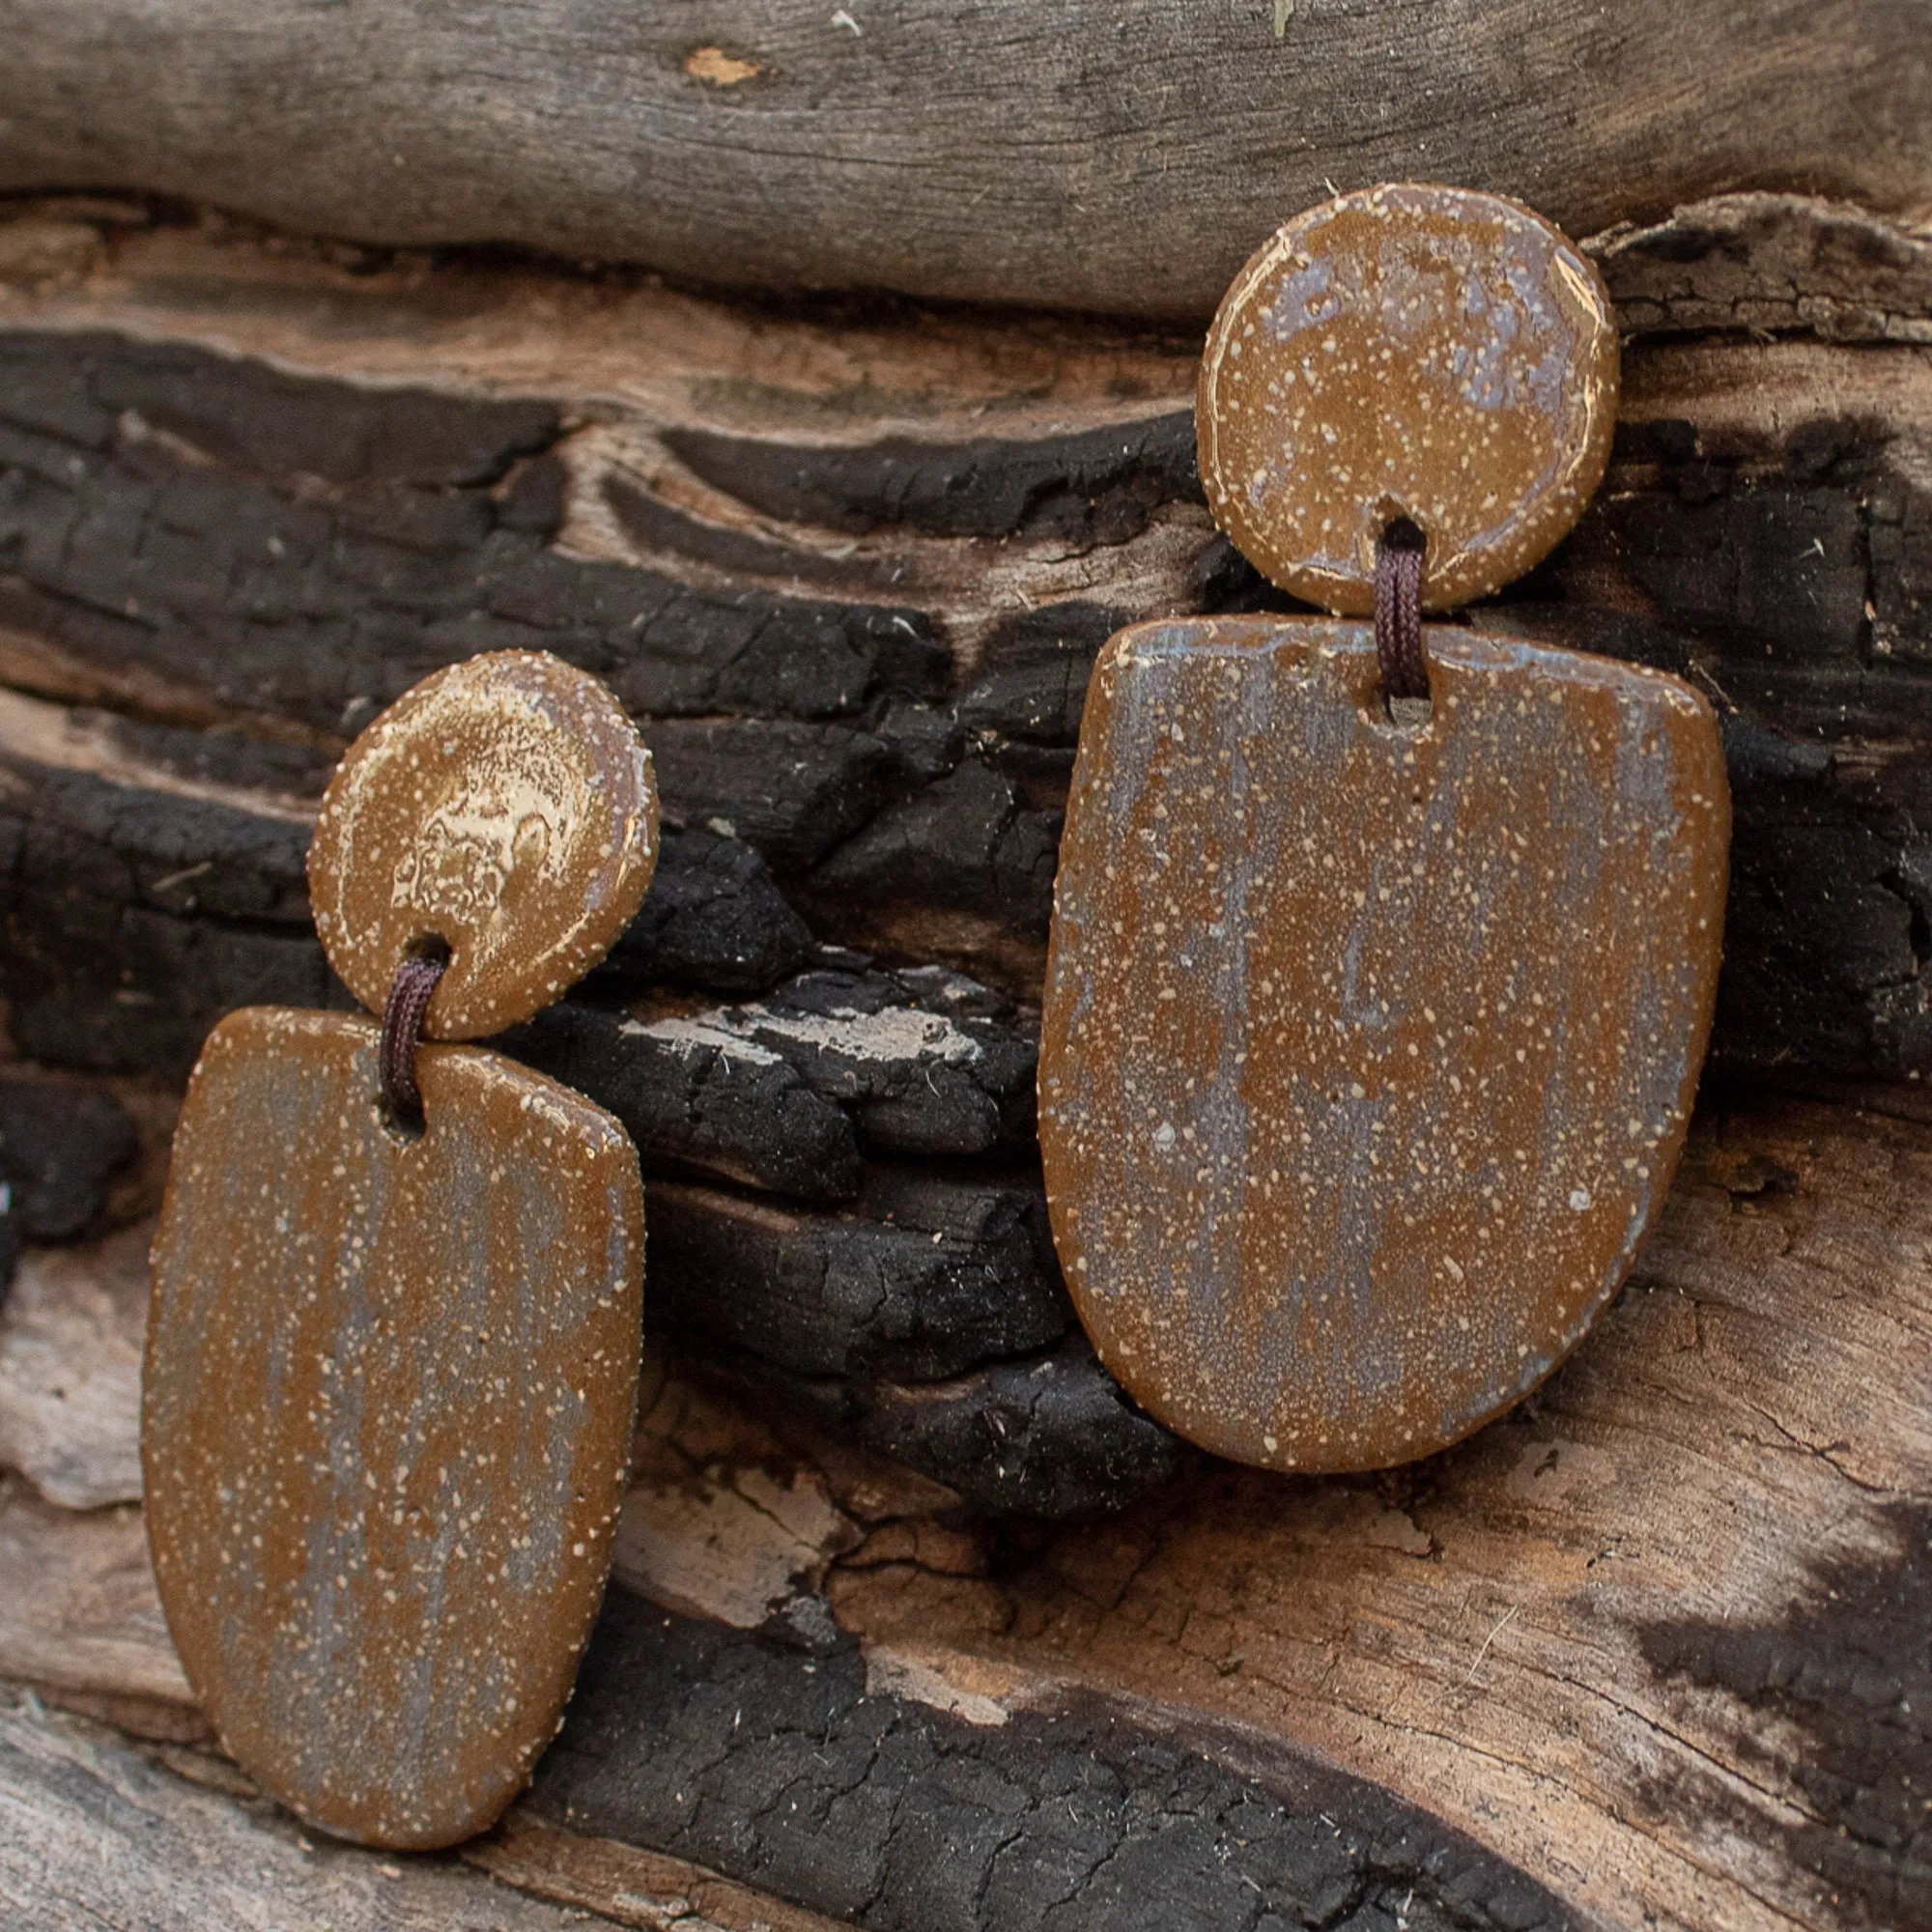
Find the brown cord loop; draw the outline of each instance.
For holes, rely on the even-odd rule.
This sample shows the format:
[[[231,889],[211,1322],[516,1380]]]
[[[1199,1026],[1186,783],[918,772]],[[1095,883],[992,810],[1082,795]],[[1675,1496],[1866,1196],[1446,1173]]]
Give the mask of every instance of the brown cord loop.
[[[401,1122],[418,1122],[422,1113],[422,1101],[415,1074],[415,1060],[428,1006],[448,960],[413,956],[405,958],[397,967],[385,1004],[380,1050],[380,1070],[383,1098],[391,1117]]]
[[[1408,518],[1396,518],[1386,526],[1377,544],[1375,582],[1375,632],[1384,703],[1402,699],[1427,699],[1431,693],[1423,649],[1421,598],[1426,534]]]

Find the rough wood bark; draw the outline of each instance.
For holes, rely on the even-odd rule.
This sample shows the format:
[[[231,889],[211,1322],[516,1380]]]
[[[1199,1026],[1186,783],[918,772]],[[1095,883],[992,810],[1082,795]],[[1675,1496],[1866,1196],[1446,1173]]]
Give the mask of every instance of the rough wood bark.
[[[1393,179],[1443,180],[1520,195],[1578,235],[1727,188],[1797,187],[1899,212],[1924,207],[1932,182],[1932,53],[1913,0],[1629,0],[1612,10],[1576,0],[1454,0],[1374,8],[1314,0],[1156,0],[1126,11],[1093,0],[965,10],[939,0],[807,9],[587,0],[559,11],[481,0],[451,10],[383,0],[345,16],[326,7],[265,17],[244,0],[115,0],[83,8],[34,0],[14,10],[13,56],[0,79],[0,183],[14,188],[133,188],[185,195],[321,233],[388,243],[510,242],[555,253],[641,263],[694,279],[793,289],[863,289],[1205,320],[1238,263],[1283,217],[1330,191]]]

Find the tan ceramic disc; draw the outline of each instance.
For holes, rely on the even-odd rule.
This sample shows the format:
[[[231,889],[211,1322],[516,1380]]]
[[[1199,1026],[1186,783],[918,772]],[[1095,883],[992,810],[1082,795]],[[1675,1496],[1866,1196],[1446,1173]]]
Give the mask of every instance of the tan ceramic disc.
[[[1202,477],[1215,520],[1254,565],[1289,593],[1342,615],[1371,612],[1376,541],[1394,517],[1408,516],[1428,536],[1423,602],[1437,611],[1492,593],[1536,564],[1573,526],[1603,476],[1614,425],[1619,352],[1612,306],[1596,270],[1548,223],[1517,204],[1473,191],[1408,184],[1345,195],[1293,218],[1253,257],[1234,281],[1209,332],[1200,381],[1197,415]]]
[[[638,912],[657,858],[657,800],[649,754],[615,699],[598,680],[545,653],[506,652],[480,656],[436,673],[405,694],[350,747],[327,791],[308,858],[316,924],[332,966],[365,1007],[381,1013],[399,961],[434,939],[447,944],[450,961],[428,1008],[425,1034],[443,1040],[484,1037],[533,1016],[598,962]]]

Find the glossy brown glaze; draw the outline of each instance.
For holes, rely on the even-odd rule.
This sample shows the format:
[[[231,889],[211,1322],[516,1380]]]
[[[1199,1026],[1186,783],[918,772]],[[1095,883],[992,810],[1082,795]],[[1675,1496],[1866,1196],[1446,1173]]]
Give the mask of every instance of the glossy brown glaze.
[[[644,1211],[636,1155],[618,1124],[582,1096],[479,1048],[424,1047],[417,1058],[427,1128],[412,1141],[385,1126],[377,1103],[377,1027],[356,1017],[260,1009],[231,1014],[209,1038],[182,1112],[159,1234],[144,1378],[142,1446],[151,1548],[167,1620],[189,1680],[235,1759],[312,1825],[357,1841],[406,1848],[449,1844],[488,1826],[516,1793],[556,1727],[602,1596],[625,1476],[639,1368]]]
[[[439,671],[397,699],[349,749],[327,789],[310,848],[309,876],[316,924],[333,968],[370,1011],[381,1012],[399,960],[436,938],[450,948],[449,964],[427,1009],[426,1036],[443,1040],[481,1037],[530,1018],[596,964],[636,915],[656,864],[657,803],[649,754],[611,693],[596,679],[543,652],[485,654]]]
[[[1372,611],[1375,543],[1394,517],[1408,516],[1428,536],[1425,608],[1441,611],[1494,592],[1534,565],[1571,528],[1602,477],[1614,427],[1619,353],[1613,312],[1596,269],[1537,214],[1495,196],[1443,187],[1393,185],[1348,195],[1295,216],[1254,255],[1233,283],[1208,337],[1197,412],[1202,479],[1215,519],[1251,562],[1284,589],[1321,608],[1350,615]]]
[[[1208,1450],[1279,1469],[1355,1470],[1409,1460],[1455,1440],[1533,1388],[1575,1346],[1622,1281],[1677,1160],[1704,1050],[1719,956],[1730,813],[1719,734],[1707,704],[1674,678],[1601,659],[1430,626],[1434,711],[1412,730],[1391,725],[1379,703],[1372,627],[1320,619],[1229,619],[1135,626],[1109,641],[1091,687],[1062,854],[1040,1058],[1040,1132],[1056,1240],[1080,1316],[1108,1367],[1155,1416]]]

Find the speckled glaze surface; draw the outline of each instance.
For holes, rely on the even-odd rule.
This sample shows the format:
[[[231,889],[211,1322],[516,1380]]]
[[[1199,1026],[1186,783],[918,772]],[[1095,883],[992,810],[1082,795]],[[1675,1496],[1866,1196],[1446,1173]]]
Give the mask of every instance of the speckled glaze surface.
[[[309,878],[317,926],[332,967],[370,1011],[381,1012],[399,960],[433,936],[449,945],[450,960],[428,1008],[425,1036],[445,1040],[481,1037],[530,1018],[597,963],[637,914],[656,863],[658,807],[649,754],[613,696],[600,681],[544,652],[484,654],[435,673],[400,697],[349,748],[327,791],[310,849]]]
[[[1294,217],[1254,255],[1233,283],[1208,337],[1197,398],[1201,474],[1215,520],[1254,565],[1290,593],[1339,614],[1371,612],[1376,540],[1395,516],[1409,516],[1428,535],[1425,607],[1438,611],[1493,592],[1534,565],[1573,526],[1604,473],[1615,421],[1619,347],[1612,309],[1596,269],[1539,215],[1495,196],[1438,186],[1396,185],[1345,195]]]
[[[627,1466],[639,1369],[643,1212],[637,1156],[618,1123],[579,1094],[478,1048],[426,1046],[417,1057],[427,1129],[410,1141],[385,1126],[377,1109],[377,1027],[356,1017],[252,1009],[224,1019],[208,1040],[182,1112],[156,1248],[141,1423],[147,1523],[161,1600],[187,1676],[233,1756],[308,1822],[341,1837],[400,1848],[448,1845],[493,1823],[554,1732],[601,1599]]]
[[[1703,699],[1671,677],[1589,656],[1428,627],[1435,708],[1418,728],[1398,729],[1380,709],[1372,626],[1325,619],[1230,618],[1135,626],[1109,640],[1091,686],[1062,852],[1040,1050],[1040,1131],[1056,1243],[1081,1318],[1110,1371],[1157,1417],[1206,1449],[1281,1470],[1359,1470],[1409,1460],[1454,1441],[1524,1395],[1573,1349],[1623,1280],[1677,1160],[1709,1031],[1726,890],[1729,805],[1719,732]]]

